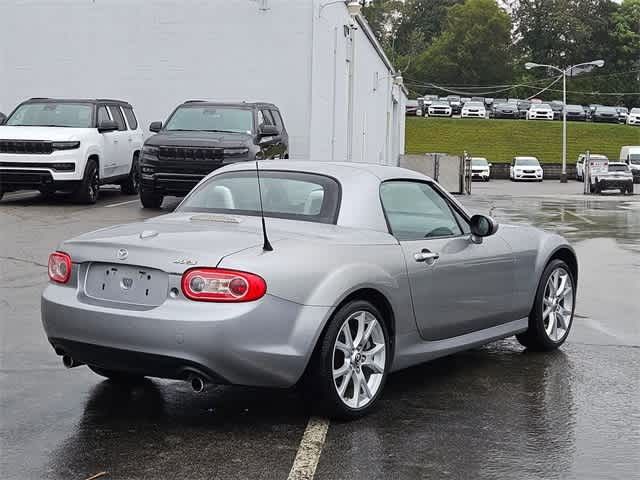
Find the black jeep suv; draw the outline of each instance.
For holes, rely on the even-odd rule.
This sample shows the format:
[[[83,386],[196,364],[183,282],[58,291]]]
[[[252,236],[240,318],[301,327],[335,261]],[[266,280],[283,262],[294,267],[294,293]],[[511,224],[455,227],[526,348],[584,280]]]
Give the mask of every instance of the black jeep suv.
[[[200,180],[213,171],[227,164],[260,159],[289,158],[289,144],[288,135],[279,110],[275,105],[266,103],[225,103],[191,100],[177,107],[164,125],[160,122],[152,122],[150,130],[156,133],[145,142],[140,161],[140,197],[144,208],[159,208],[165,196],[185,196]]]

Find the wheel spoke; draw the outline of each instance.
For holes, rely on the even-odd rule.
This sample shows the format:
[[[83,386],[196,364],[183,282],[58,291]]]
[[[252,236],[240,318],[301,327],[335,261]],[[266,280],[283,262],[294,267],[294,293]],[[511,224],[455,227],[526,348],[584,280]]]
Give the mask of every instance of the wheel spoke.
[[[346,322],[342,328],[342,332],[344,333],[346,345],[352,349],[354,346],[354,344],[350,329],[349,322]]]
[[[336,349],[342,351],[345,355],[346,356],[350,355],[351,351],[351,347],[344,343],[339,340],[337,340],[335,346]]]
[[[354,406],[357,408],[359,404],[360,400],[361,380],[361,378],[356,374],[352,375],[353,383],[354,386],[353,391],[353,398]]]
[[[547,318],[552,311],[553,309],[553,307],[549,306],[544,310],[542,315],[543,319]]]
[[[562,292],[564,291],[567,284],[568,276],[569,275],[560,275],[559,273],[560,282],[558,287],[556,291],[556,295],[558,296],[562,296]]]
[[[367,343],[378,324],[376,318],[372,319],[364,333],[361,344],[364,345]]]
[[[350,364],[346,361],[345,361],[342,366],[337,369],[334,369],[333,374],[334,379],[337,379],[345,375],[350,369]]]
[[[366,312],[362,311],[361,314],[356,317],[357,323],[357,329],[356,336],[354,340],[354,347],[358,348],[357,347],[361,345],[365,331]]]
[[[337,391],[340,396],[340,397],[344,397],[344,395],[348,385],[350,382],[352,378],[352,372],[350,369],[345,376],[340,386]]]
[[[557,332],[557,314],[555,313],[550,315],[550,322],[552,318],[553,320],[550,336],[552,340],[557,340],[558,335]]]
[[[384,368],[377,363],[372,359],[371,360],[367,359],[367,361],[363,362],[362,366],[367,368],[374,373],[378,374],[382,374],[384,372]]]
[[[367,381],[362,371],[361,371],[357,374],[360,378],[360,383],[362,387],[364,395],[366,396],[366,398],[370,399],[374,396],[369,388],[369,386]]]
[[[380,343],[382,344],[374,344],[374,346],[370,349],[362,352],[368,357],[366,358],[371,358],[377,354],[381,351],[385,349],[385,347],[384,343]]]
[[[566,299],[572,292],[572,288],[570,284],[567,284],[564,289],[560,292],[558,296],[561,298]]]

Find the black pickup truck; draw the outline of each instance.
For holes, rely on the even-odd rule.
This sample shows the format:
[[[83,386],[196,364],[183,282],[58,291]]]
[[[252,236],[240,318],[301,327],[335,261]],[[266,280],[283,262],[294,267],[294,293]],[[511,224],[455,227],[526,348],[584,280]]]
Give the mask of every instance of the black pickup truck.
[[[231,163],[267,159],[289,158],[289,139],[279,109],[271,103],[224,103],[194,100],[190,100],[177,107],[164,125],[160,122],[153,122],[149,129],[156,134],[145,141],[140,161],[140,198],[144,208],[159,208],[165,196],[185,196],[197,183],[214,170]]]

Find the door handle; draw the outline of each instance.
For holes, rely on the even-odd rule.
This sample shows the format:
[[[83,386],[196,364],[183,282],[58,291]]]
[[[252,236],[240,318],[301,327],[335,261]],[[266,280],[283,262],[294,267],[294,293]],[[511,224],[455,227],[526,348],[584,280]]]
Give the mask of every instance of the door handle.
[[[427,249],[425,249],[420,252],[414,254],[414,258],[416,262],[425,263],[429,265],[433,265],[441,256],[437,253],[432,252]]]

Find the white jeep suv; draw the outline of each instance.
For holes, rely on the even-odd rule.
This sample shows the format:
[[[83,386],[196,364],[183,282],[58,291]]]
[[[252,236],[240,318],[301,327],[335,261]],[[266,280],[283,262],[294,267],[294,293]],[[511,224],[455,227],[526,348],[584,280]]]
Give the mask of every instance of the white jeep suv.
[[[58,191],[71,192],[77,202],[93,204],[97,201],[100,184],[120,184],[124,194],[137,194],[139,186],[138,158],[143,144],[143,132],[139,126],[131,105],[125,101],[99,99],[95,100],[64,100],[41,98],[33,98],[19,105],[0,126],[0,199],[4,193],[18,190],[37,189],[45,195]]]

